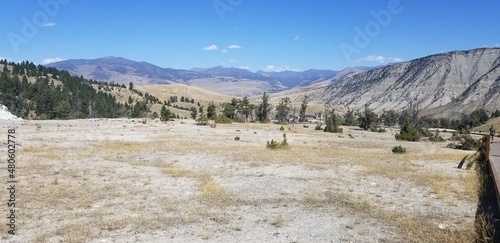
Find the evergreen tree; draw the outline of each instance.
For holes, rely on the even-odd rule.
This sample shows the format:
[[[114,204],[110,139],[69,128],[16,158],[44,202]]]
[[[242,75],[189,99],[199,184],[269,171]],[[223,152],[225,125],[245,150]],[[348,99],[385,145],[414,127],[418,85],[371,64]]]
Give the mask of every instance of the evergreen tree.
[[[299,122],[305,122],[306,120],[306,111],[308,104],[309,100],[307,99],[310,98],[306,95],[305,95],[302,100],[301,109],[300,107],[299,116]]]
[[[269,118],[268,117],[270,112],[272,108],[271,104],[269,104],[269,93],[268,95],[265,91],[262,97],[262,103],[258,106],[257,111],[257,116],[259,121],[262,122],[267,122]]]
[[[238,103],[239,110],[245,117],[245,122],[247,122],[249,117],[250,115],[251,117],[254,108],[252,104],[251,105],[249,100],[246,96]]]
[[[291,109],[291,102],[289,98],[287,97],[283,98],[281,98],[279,103],[277,107],[276,108],[276,118],[281,122],[288,121],[288,117]]]
[[[216,107],[214,103],[215,102],[211,102],[208,104],[207,111],[207,115],[208,119],[215,119],[216,115]]]
[[[193,107],[191,109],[191,117],[192,119],[196,119],[198,114],[197,109]]]
[[[384,124],[388,126],[394,126],[398,123],[399,119],[399,115],[397,112],[393,110],[388,110],[390,111],[383,111],[385,112],[381,115],[381,119]]]
[[[355,113],[354,109],[352,109],[348,108],[348,110],[344,115],[344,119],[343,124],[347,126],[351,126],[355,125],[356,121],[355,117]]]
[[[134,90],[134,86],[133,82],[130,82],[129,85],[129,90]]]
[[[167,109],[165,105],[163,105],[160,112],[160,120],[163,121],[168,121],[171,115],[171,113],[169,109]]]
[[[341,121],[342,120],[340,116],[336,114],[335,115],[335,110],[332,110],[326,109],[325,114],[326,115],[325,120],[325,126],[324,130],[325,132],[338,133],[342,133],[343,131],[344,130],[340,127]]]
[[[238,102],[238,100],[234,98],[233,98],[230,103],[225,104],[224,107],[223,113],[224,115],[234,121],[237,110]]]
[[[377,115],[370,109],[368,104],[365,104],[365,108],[364,108],[363,112],[358,113],[358,119],[360,128],[365,129],[363,130],[368,130],[374,125],[376,125],[377,119]]]

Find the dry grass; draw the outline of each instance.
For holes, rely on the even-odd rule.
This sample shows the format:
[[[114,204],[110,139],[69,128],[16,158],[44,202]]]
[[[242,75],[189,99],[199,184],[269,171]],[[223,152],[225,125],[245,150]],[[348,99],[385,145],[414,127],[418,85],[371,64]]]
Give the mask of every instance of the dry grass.
[[[444,224],[439,224],[439,219],[432,215],[413,215],[399,211],[388,211],[376,206],[371,202],[361,197],[356,197],[349,194],[328,191],[322,194],[312,193],[308,193],[302,198],[302,203],[309,207],[330,207],[332,206],[339,207],[350,212],[360,213],[363,217],[367,217],[380,220],[398,229],[408,242],[472,242],[475,238],[474,224],[470,223],[462,225],[458,228],[451,228]]]
[[[438,206],[475,204],[478,184],[472,172],[455,173],[454,167],[466,153],[440,148],[433,144],[413,143],[403,144],[410,152],[404,155],[392,155],[393,136],[381,134],[374,138],[356,132],[357,139],[343,138],[330,134],[294,127],[287,137],[292,148],[284,151],[267,150],[264,143],[272,138],[282,138],[278,126],[263,124],[243,124],[221,125],[214,129],[183,124],[161,125],[164,132],[159,133],[155,123],[141,124],[138,119],[134,124],[116,128],[125,135],[123,140],[86,141],[84,148],[73,149],[59,149],[55,139],[45,138],[22,148],[23,162],[19,166],[24,178],[19,197],[23,199],[19,207],[28,209],[20,214],[33,234],[29,240],[37,242],[84,242],[102,238],[110,239],[117,235],[142,233],[151,236],[161,231],[172,235],[195,228],[194,240],[214,240],[219,233],[247,234],[256,221],[265,219],[266,223],[258,226],[273,230],[280,227],[287,230],[310,212],[340,211],[342,216],[359,220],[365,218],[371,219],[382,227],[388,226],[398,231],[397,236],[411,242],[470,242],[474,235],[469,218],[461,216],[448,218]],[[391,200],[384,197],[385,188],[364,187],[362,180],[367,179],[381,185],[385,183],[400,184],[408,188],[418,187],[424,196],[420,198],[396,197],[390,207],[383,203]],[[53,228],[38,230],[39,225],[30,222],[40,222],[46,218],[55,223]],[[394,213],[391,207],[403,208],[409,201],[417,209]],[[43,131],[55,128],[43,124]],[[240,136],[243,141],[235,142],[234,136]],[[428,192],[434,193],[437,197],[428,197]],[[76,146],[65,143],[66,148]],[[73,127],[64,133],[74,132]],[[134,129],[132,136],[126,134]],[[332,221],[341,220],[331,216]],[[186,241],[193,240],[187,236]]]
[[[187,177],[192,177],[196,174],[194,172],[188,169],[184,168],[165,168],[164,171],[165,172],[171,176],[172,178]]]
[[[277,228],[281,228],[284,224],[283,216],[281,215],[277,215],[277,217],[276,215],[272,221],[271,220],[271,225],[275,226]]]
[[[198,177],[200,194],[199,195],[199,200],[202,202],[217,206],[227,206],[235,203],[237,200],[233,195],[225,190],[220,183],[213,179],[210,175],[206,174],[200,174]]]

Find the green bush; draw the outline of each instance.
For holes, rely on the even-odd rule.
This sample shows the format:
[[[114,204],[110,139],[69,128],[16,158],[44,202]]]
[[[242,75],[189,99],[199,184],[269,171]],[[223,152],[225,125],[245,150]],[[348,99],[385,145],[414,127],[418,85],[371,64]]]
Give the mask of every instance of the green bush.
[[[233,139],[236,141],[240,141],[240,137],[238,136],[237,136]]]
[[[232,120],[223,114],[219,114],[215,119],[215,123],[224,124],[231,124],[232,122]]]
[[[282,125],[279,129],[280,131],[284,131],[285,129]]]
[[[315,130],[323,130],[322,127],[322,123],[317,123],[316,128],[315,126]]]
[[[406,153],[406,149],[400,145],[393,147],[392,152],[398,154]]]
[[[420,141],[420,140],[422,136],[420,132],[409,124],[410,123],[406,123],[403,127],[400,132],[395,135],[395,139],[397,140],[410,141]]]
[[[475,140],[470,134],[468,130],[464,129],[457,131],[453,133],[452,138],[449,140],[455,141],[455,143],[451,143],[447,145],[447,147],[456,149],[467,150],[475,150],[479,149],[482,145],[481,139]]]
[[[286,135],[284,132],[283,136],[283,140],[280,142],[279,142],[276,140],[272,139],[271,141],[267,141],[266,148],[273,150],[278,149],[286,149],[290,148],[290,147],[287,141]]]
[[[196,120],[196,125],[203,126],[205,126],[209,124],[208,122],[208,118],[203,114],[201,114]]]
[[[441,136],[439,134],[439,130],[434,133],[431,134],[434,134],[428,137],[429,141],[434,142],[443,142],[446,140]]]
[[[384,133],[388,131],[384,128],[378,127],[371,127],[370,130],[372,132]]]

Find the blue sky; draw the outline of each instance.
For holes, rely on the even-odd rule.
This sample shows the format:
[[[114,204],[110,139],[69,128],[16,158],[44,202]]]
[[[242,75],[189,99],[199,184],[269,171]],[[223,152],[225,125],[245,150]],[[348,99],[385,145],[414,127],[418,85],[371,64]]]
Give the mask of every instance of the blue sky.
[[[263,70],[269,71],[323,69],[340,70],[348,66],[374,66],[413,59],[437,53],[486,47],[500,47],[500,0],[470,1],[466,0],[446,1],[416,0],[338,0],[293,1],[289,0],[151,0],[147,1],[67,0],[2,1],[0,11],[0,57],[15,61],[29,60],[41,65],[54,60],[75,59],[90,59],[108,56],[118,56],[138,61],[144,61],[163,67],[186,69],[219,66],[245,68],[252,71]]]

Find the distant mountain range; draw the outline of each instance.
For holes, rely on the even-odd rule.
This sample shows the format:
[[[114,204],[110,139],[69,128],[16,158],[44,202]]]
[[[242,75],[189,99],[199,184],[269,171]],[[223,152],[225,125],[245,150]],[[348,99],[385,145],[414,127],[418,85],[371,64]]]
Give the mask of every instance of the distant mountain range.
[[[468,113],[476,109],[484,108],[491,112],[500,108],[500,48],[482,48],[464,51],[456,51],[428,56],[405,62],[375,68],[355,67],[339,71],[325,70],[309,70],[301,72],[288,71],[280,72],[252,72],[245,69],[220,67],[206,68],[194,68],[190,70],[163,68],[144,62],[137,62],[117,57],[108,57],[90,60],[68,60],[49,65],[66,70],[75,75],[82,75],[86,78],[117,83],[152,84],[179,83],[195,86],[232,96],[260,96],[264,91],[271,92],[274,100],[283,96],[290,96],[294,102],[299,102],[305,94],[316,104],[328,104],[341,107],[362,108],[366,103],[378,113],[384,110],[400,110],[407,106],[408,99],[416,100],[423,111],[436,115],[447,116],[458,116],[462,113]]]
[[[90,79],[129,85],[130,81],[137,85],[164,84],[179,83],[193,85],[205,88],[228,95],[241,96],[249,96],[261,94],[265,91],[270,92],[276,92],[296,87],[301,87],[308,86],[314,83],[334,76],[340,72],[331,70],[317,70],[313,69],[301,72],[295,71],[271,72],[266,72],[262,71],[254,72],[244,69],[218,66],[211,68],[194,68],[190,70],[163,68],[157,66],[146,62],[138,62],[119,57],[105,57],[96,59],[74,59],[53,63],[47,65],[60,69],[69,71],[73,75],[81,76]],[[362,72],[370,68],[353,68],[353,73]]]

